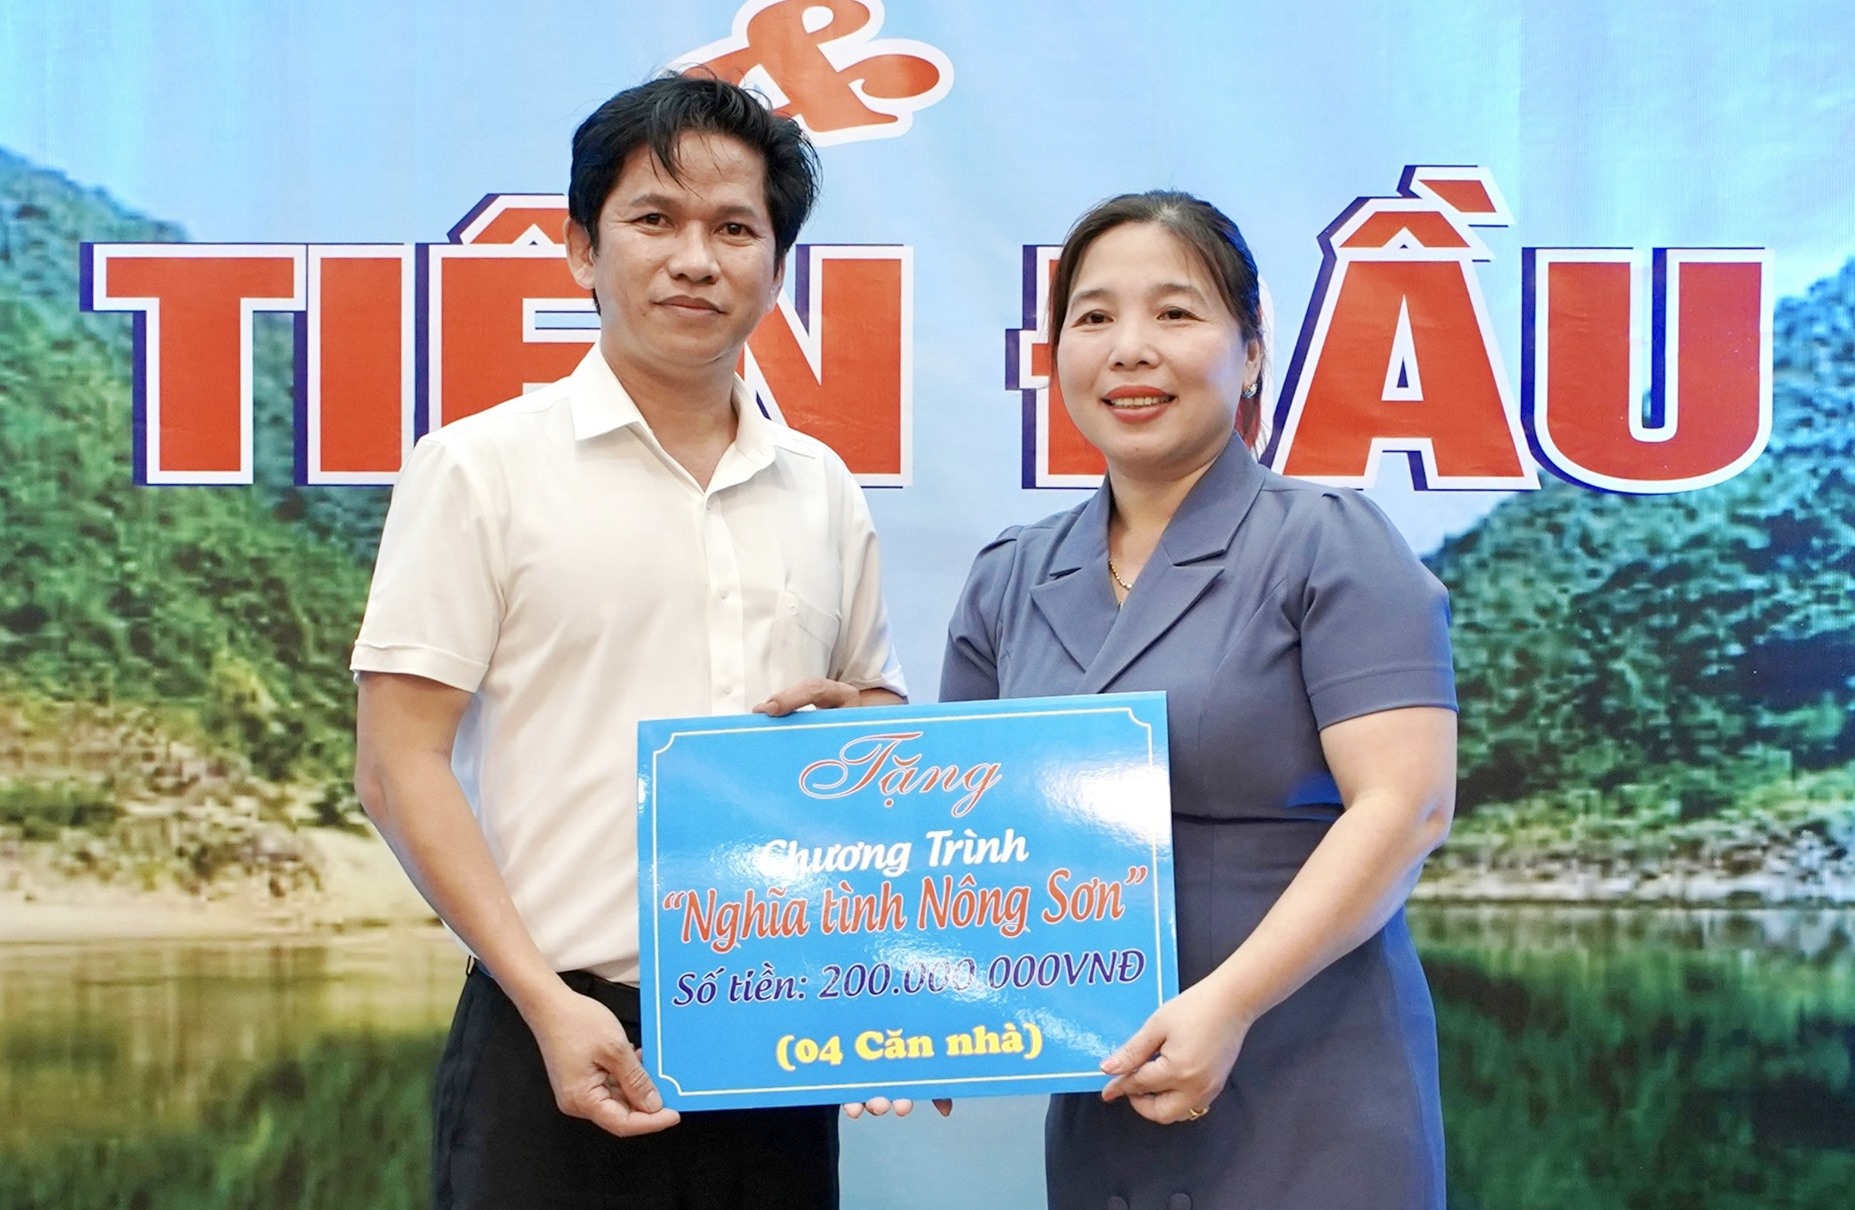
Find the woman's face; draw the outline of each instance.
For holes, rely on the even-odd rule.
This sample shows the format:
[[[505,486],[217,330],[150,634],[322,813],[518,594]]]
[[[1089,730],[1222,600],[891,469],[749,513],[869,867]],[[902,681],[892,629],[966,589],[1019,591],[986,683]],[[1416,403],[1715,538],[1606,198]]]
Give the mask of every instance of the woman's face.
[[[1076,272],[1057,355],[1057,375],[1065,403],[1079,430],[1105,457],[1114,475],[1147,479],[1169,479],[1195,475],[1216,458],[1232,435],[1240,393],[1260,372],[1261,342],[1248,340],[1203,266],[1188,246],[1161,225],[1128,222],[1102,233],[1085,252]]]

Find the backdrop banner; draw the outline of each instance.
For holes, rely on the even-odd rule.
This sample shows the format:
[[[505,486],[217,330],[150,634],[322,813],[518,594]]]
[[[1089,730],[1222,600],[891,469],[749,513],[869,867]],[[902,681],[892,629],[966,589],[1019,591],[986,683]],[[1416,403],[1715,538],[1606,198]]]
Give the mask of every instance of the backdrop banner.
[[[420,1204],[428,1071],[458,972],[422,923],[428,917],[353,798],[353,687],[346,666],[392,481],[418,436],[569,372],[597,331],[561,251],[570,132],[609,94],[672,67],[743,81],[804,123],[821,150],[824,192],[739,368],[764,412],[832,444],[869,491],[899,655],[919,703],[932,700],[948,617],[975,552],[1003,529],[1076,505],[1102,474],[1052,383],[1046,303],[1055,248],[1084,209],[1117,192],[1180,187],[1219,204],[1250,239],[1267,288],[1263,460],[1277,471],[1368,492],[1450,590],[1462,716],[1458,819],[1420,884],[1410,917],[1437,997],[1453,1206],[1841,1206],[1855,1163],[1855,247],[1853,14],[1846,3],[1307,4],[778,0],[253,4],[10,0],[0,10],[0,981],[0,1036],[0,1205]],[[846,1199],[866,1206],[1037,1202],[1037,1103],[1000,1100],[889,1136],[846,1130]],[[980,1185],[882,1179],[913,1138],[938,1155],[998,1155]],[[136,994],[93,992],[131,970]]]

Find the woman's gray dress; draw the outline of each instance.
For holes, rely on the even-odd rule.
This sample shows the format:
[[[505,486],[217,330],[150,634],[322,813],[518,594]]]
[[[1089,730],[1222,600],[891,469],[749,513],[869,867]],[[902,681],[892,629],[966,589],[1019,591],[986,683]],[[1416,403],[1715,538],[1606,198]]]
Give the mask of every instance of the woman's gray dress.
[[[1340,813],[1339,796],[1318,744],[1321,727],[1372,712],[1410,706],[1455,707],[1444,591],[1373,504],[1355,492],[1283,478],[1262,468],[1235,440],[1184,500],[1124,605],[1117,610],[1106,565],[1108,488],[1075,509],[1005,533],[979,554],[953,618],[942,675],[942,701],[1164,689],[1168,695],[1179,959],[1183,986],[1204,978],[1251,932]],[[1444,1203],[1443,1151],[1433,1007],[1402,911],[1382,930],[1262,1018],[1248,1036],[1227,1084],[1203,1120],[1160,1126],[1089,1094],[1053,1097],[1045,1132],[1049,1206],[1063,1210],[1440,1210]]]

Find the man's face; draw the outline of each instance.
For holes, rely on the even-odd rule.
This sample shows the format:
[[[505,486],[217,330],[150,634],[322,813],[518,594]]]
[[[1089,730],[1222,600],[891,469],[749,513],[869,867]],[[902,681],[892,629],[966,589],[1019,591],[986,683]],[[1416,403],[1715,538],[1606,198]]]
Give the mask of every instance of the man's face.
[[[681,182],[671,179],[646,146],[629,156],[599,215],[597,247],[571,218],[565,226],[569,265],[579,285],[594,292],[601,310],[601,348],[616,373],[671,380],[713,369],[731,371],[749,334],[774,304],[782,277],[765,197],[765,164],[761,154],[727,135],[685,133],[675,146]]]

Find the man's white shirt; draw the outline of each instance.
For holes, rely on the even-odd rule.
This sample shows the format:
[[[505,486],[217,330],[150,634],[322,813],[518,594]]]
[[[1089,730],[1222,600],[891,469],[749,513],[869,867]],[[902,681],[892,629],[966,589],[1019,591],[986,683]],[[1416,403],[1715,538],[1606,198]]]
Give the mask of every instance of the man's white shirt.
[[[663,450],[595,345],[570,377],[426,435],[410,457],[393,494],[365,616],[351,661],[354,671],[416,674],[474,694],[460,725],[452,764],[520,914],[545,957],[559,970],[584,969],[624,983],[638,980],[636,724],[640,719],[742,713],[779,690],[813,675],[905,693],[882,601],[878,544],[862,493],[836,454],[818,441],[763,417],[738,378],[733,389],[738,431],[705,490]]]

